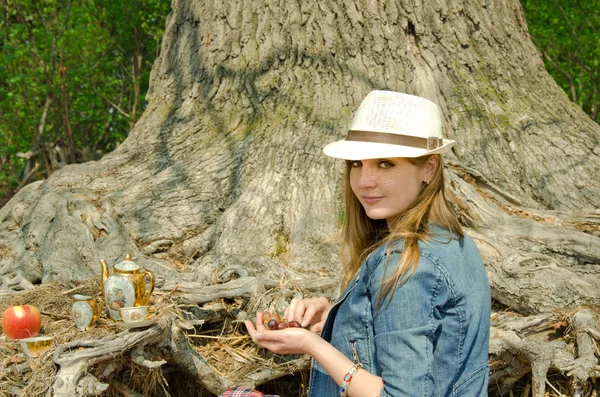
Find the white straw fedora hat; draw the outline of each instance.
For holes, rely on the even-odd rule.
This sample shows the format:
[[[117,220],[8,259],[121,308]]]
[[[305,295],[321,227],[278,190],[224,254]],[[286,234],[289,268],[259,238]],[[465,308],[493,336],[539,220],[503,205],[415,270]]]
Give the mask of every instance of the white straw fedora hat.
[[[454,144],[454,140],[443,139],[442,132],[440,110],[436,104],[424,98],[397,92],[376,90],[369,93],[357,110],[350,127],[346,139],[328,144],[323,150],[325,154],[331,157],[349,160],[360,160],[377,158],[408,157],[412,158],[421,156],[448,152]]]

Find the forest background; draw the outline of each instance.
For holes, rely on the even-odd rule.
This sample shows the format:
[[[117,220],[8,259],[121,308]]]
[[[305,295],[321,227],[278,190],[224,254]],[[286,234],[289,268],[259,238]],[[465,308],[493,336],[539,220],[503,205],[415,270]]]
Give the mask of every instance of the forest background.
[[[124,2],[116,0],[18,0],[0,0],[2,7],[0,15],[0,195],[0,208],[21,188],[28,183],[46,178],[55,170],[70,164],[96,160],[117,147],[127,136],[147,105],[145,98],[153,61],[158,56],[166,18],[170,10],[170,0],[152,0]],[[600,26],[600,2],[548,0],[522,0],[529,31],[544,60],[546,68],[558,84],[594,121],[599,122]]]

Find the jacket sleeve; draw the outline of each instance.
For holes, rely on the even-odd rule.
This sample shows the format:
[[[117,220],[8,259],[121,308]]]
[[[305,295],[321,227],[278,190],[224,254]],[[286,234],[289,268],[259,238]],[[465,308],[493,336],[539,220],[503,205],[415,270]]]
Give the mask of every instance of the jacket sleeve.
[[[441,321],[436,307],[448,297],[447,283],[440,269],[430,260],[422,256],[416,269],[405,283],[395,289],[393,295],[388,295],[379,306],[378,302],[384,283],[397,267],[400,256],[400,252],[392,252],[388,257],[387,267],[385,255],[374,267],[368,286],[371,297],[374,333],[375,359],[384,383],[384,388],[380,395],[384,397],[417,396],[422,397],[434,395],[433,364],[433,346]]]

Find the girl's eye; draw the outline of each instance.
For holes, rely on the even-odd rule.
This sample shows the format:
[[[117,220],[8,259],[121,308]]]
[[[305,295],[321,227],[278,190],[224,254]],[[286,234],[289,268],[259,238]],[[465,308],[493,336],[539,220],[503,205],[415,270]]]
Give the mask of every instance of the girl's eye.
[[[395,164],[390,161],[386,160],[382,160],[379,164],[379,167],[384,168],[390,168],[394,166],[394,165]]]
[[[356,168],[362,166],[362,162],[358,160],[357,161],[353,161],[351,162],[351,166],[352,168]]]

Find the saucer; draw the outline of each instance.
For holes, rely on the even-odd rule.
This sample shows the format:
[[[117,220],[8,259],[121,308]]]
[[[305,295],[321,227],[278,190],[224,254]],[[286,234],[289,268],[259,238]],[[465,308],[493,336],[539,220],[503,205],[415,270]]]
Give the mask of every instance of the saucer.
[[[147,319],[147,320],[132,322],[125,322],[121,321],[115,323],[122,328],[135,328],[148,326],[156,323],[158,319]]]

